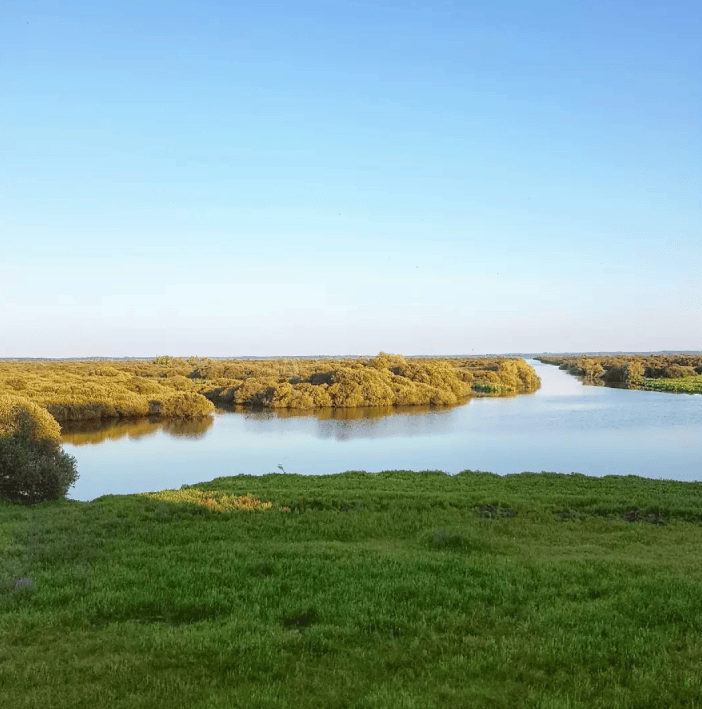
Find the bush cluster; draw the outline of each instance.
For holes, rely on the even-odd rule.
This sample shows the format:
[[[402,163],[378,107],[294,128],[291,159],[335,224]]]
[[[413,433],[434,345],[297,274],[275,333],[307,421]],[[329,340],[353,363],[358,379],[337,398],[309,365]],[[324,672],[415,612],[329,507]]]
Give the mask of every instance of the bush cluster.
[[[141,417],[156,414],[169,417],[199,417],[214,412],[214,405],[198,392],[192,380],[184,376],[192,371],[192,365],[183,365],[176,359],[164,364],[133,362],[112,362],[108,363],[55,361],[43,362],[0,362],[0,393],[15,394],[19,391],[23,397],[46,409],[56,421]]]
[[[10,395],[0,395],[0,499],[22,504],[34,504],[64,497],[78,478],[75,459],[63,451],[60,445],[60,427],[45,409],[23,398]]]
[[[491,358],[406,358],[382,353],[372,358],[338,359],[217,360],[194,358],[187,360],[163,356],[151,361],[72,362],[64,361],[36,362],[0,362],[0,390],[21,395],[47,410],[58,422],[156,415],[173,418],[200,417],[215,410],[212,402],[289,409],[349,408],[364,406],[402,406],[455,404],[470,396],[518,394],[537,390],[540,383],[535,371],[521,359]]]
[[[374,406],[450,405],[458,403],[469,397],[486,394],[507,395],[530,392],[538,389],[540,382],[533,368],[520,359],[492,358],[457,358],[453,359],[423,358],[406,359],[402,356],[381,353],[376,357],[351,359],[228,361],[202,361],[190,377],[201,383],[199,390],[213,402],[286,409],[347,408]]]
[[[65,496],[78,478],[75,458],[56,445],[46,440],[41,441],[18,437],[1,437],[0,442],[0,498],[11,502],[29,505],[58,499]]]
[[[634,386],[643,379],[676,379],[692,377],[702,374],[702,355],[642,355],[569,356],[543,356],[536,358],[543,362],[556,365],[574,375],[581,376],[590,381],[625,386]]]
[[[507,395],[535,391],[540,383],[535,371],[521,359],[493,358],[411,358],[381,353],[375,358],[339,359],[216,360],[193,358],[186,360],[161,356],[152,361],[71,362],[65,361],[35,362],[0,362],[0,390],[23,396],[47,410],[58,422],[156,415],[172,418],[199,417],[214,411],[212,402],[289,409],[349,408],[368,406],[444,405],[457,403],[471,396],[488,395]]]
[[[4,393],[0,391],[0,436],[22,436],[37,439],[50,439],[58,443],[60,440],[61,430],[57,421],[42,407],[25,397],[10,393]]]

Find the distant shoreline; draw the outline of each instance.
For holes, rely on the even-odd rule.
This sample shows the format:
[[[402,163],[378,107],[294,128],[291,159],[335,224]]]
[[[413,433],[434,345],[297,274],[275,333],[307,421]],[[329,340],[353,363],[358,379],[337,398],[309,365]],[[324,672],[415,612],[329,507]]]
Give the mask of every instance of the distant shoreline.
[[[492,358],[496,357],[513,358],[525,358],[532,359],[543,356],[557,357],[562,356],[574,357],[583,356],[653,356],[676,355],[702,355],[702,350],[663,350],[653,351],[573,351],[553,352],[549,351],[525,353],[516,352],[512,353],[496,353],[476,354],[472,353],[456,354],[421,354],[403,355],[406,359],[425,358],[447,359],[460,358]],[[243,355],[209,356],[175,355],[173,357],[187,359],[193,357],[197,359],[207,359],[219,361],[232,360],[258,360],[303,359],[307,360],[322,359],[347,359],[372,358],[375,354],[350,354],[336,355],[317,354],[313,355]],[[0,362],[45,361],[153,361],[158,355],[151,356],[92,356],[70,357],[0,357]]]

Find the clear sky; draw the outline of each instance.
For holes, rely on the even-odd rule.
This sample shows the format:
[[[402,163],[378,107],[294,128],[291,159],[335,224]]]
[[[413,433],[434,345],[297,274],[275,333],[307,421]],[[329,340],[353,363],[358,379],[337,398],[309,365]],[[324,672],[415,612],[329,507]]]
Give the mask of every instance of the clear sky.
[[[546,351],[702,349],[701,68],[702,4],[697,0],[397,0],[195,1],[160,0],[28,0],[4,4],[0,14],[0,357],[154,356],[159,354],[213,356],[340,354],[442,354]]]

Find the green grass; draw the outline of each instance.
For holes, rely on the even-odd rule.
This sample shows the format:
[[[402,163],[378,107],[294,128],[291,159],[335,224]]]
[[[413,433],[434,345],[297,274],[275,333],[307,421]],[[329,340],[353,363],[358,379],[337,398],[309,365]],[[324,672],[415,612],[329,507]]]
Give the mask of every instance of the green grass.
[[[174,502],[141,495],[104,497],[89,503],[65,501],[26,507],[0,502],[0,683],[3,707],[22,708],[282,707],[369,708],[496,707],[702,707],[702,484],[623,477],[590,478],[580,475],[524,474],[504,477],[469,471],[455,477],[436,472],[347,473],[324,477],[283,475],[225,477],[190,488],[238,496],[247,494],[272,503],[270,510],[216,511],[170,496]]]
[[[632,384],[632,388],[637,388],[657,391],[694,394],[695,393],[702,393],[702,374],[699,375],[681,378],[665,379],[638,379]]]

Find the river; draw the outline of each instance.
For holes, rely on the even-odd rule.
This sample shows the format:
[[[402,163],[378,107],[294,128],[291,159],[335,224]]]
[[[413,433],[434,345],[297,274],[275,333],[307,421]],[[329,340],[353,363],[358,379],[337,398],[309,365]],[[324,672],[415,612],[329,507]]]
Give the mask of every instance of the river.
[[[82,424],[64,430],[63,448],[76,458],[80,477],[68,496],[72,499],[88,501],[105,494],[124,494],[180,487],[225,476],[274,473],[325,474],[354,470],[442,470],[452,474],[468,469],[507,474],[525,471],[577,472],[595,476],[614,474],[689,481],[702,480],[702,395],[684,395],[589,386],[555,367],[530,360],[543,382],[539,392],[507,398],[472,399],[465,405],[443,408],[411,407],[401,410],[366,409],[317,413],[274,412],[220,412],[205,422],[141,421],[96,425]]]

